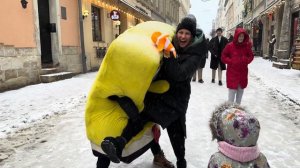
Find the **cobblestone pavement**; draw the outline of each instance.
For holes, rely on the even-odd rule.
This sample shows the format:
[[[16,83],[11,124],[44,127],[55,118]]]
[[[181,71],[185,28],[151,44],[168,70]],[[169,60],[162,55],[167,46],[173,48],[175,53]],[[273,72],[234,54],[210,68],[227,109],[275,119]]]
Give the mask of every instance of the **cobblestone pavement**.
[[[85,134],[84,119],[84,112],[85,95],[79,95],[80,101],[71,108],[65,114],[58,117],[50,119],[44,123],[50,126],[46,133],[42,134],[32,135],[29,139],[37,138],[35,141],[19,147],[14,147],[12,156],[0,163],[1,168],[13,168],[17,167],[28,168],[38,168],[42,167],[53,168],[91,168],[95,167],[96,159],[91,152],[89,143],[86,138]],[[261,131],[258,143],[261,150],[266,156],[272,168],[296,168],[300,167],[300,128],[291,120],[283,115],[286,111],[299,110],[298,106],[293,104],[285,103],[288,100],[275,93],[266,86],[260,78],[250,75],[248,88],[245,91],[242,103],[246,108],[257,116],[260,121],[261,127]],[[216,106],[227,99],[227,90],[225,85],[221,87],[216,84],[210,83],[211,71],[207,68],[204,72],[204,84],[192,82],[192,93],[189,108],[187,114],[187,127],[186,156],[189,168],[205,168],[211,155],[217,151],[216,141],[212,142],[208,122],[211,113]],[[112,168],[120,167],[123,168],[153,168],[151,152],[147,152],[131,164],[111,164]],[[167,157],[174,163],[176,160],[169,142],[166,131],[163,131],[160,143]],[[22,134],[27,134],[25,130]]]

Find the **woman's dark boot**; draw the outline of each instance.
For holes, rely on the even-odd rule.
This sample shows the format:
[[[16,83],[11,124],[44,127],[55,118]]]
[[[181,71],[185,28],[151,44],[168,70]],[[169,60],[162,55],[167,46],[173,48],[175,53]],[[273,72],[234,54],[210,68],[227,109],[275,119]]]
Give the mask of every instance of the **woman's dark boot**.
[[[98,158],[96,166],[98,167],[96,168],[109,168],[110,163],[110,159],[103,154],[98,152],[99,151],[93,150],[92,151],[94,156],[96,156]]]
[[[177,168],[186,168],[187,167],[187,163],[185,159],[180,159],[182,160],[178,160],[177,163]]]
[[[123,137],[118,137],[114,138],[112,137],[108,137],[104,139],[101,144],[101,147],[104,152],[111,161],[115,163],[120,163],[120,159],[122,154],[122,152],[127,142],[125,138]]]
[[[97,162],[97,168],[109,168],[110,162],[109,158],[108,158],[105,156],[99,156]]]

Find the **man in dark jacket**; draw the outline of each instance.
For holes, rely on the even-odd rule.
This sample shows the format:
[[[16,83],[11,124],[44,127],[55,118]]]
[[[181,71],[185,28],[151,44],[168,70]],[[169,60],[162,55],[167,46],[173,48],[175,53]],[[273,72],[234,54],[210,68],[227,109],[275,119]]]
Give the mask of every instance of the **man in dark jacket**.
[[[175,37],[173,41],[177,54],[177,58],[172,57],[168,58],[164,58],[163,64],[157,76],[157,80],[163,79],[169,81],[170,87],[168,91],[162,94],[147,93],[144,104],[146,105],[140,115],[132,100],[126,97],[118,98],[113,96],[112,98],[117,101],[127,114],[132,122],[128,122],[128,124],[124,129],[121,136],[116,138],[108,137],[101,143],[102,148],[111,160],[118,162],[119,155],[127,142],[142,129],[146,122],[151,121],[160,124],[163,128],[167,128],[168,134],[175,154],[177,159],[177,168],[186,168],[187,164],[185,158],[186,117],[186,113],[190,97],[191,89],[190,83],[193,75],[199,66],[201,59],[205,54],[206,49],[205,38],[201,30],[196,31],[196,19],[191,16],[185,17],[177,27]]]
[[[203,70],[205,66],[206,62],[206,60],[208,57],[208,48],[209,40],[210,39],[206,38],[206,47],[207,49],[205,53],[205,56],[202,56],[202,58],[199,65],[198,69],[196,71],[193,76],[192,81],[196,81],[197,75],[198,72],[198,82],[200,83],[204,83],[203,76]]]
[[[275,34],[272,34],[272,38],[269,42],[269,61],[272,61],[272,58],[274,54],[274,49],[276,41],[276,37]]]
[[[222,34],[222,28],[219,28],[216,30],[217,36],[211,39],[209,45],[209,50],[211,53],[211,58],[210,67],[212,70],[212,83],[215,83],[215,77],[217,68],[218,70],[218,75],[219,85],[222,86],[222,71],[225,70],[226,70],[226,66],[221,60],[221,54],[228,42],[227,38],[225,38]]]
[[[229,34],[228,43],[232,42],[233,40],[233,36],[230,32]]]

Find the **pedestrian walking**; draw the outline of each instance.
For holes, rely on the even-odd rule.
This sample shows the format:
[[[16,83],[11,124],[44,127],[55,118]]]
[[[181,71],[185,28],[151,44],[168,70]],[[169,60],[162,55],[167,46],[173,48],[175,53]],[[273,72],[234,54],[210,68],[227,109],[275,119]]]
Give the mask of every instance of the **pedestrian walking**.
[[[211,39],[209,43],[209,50],[211,54],[211,58],[210,67],[212,70],[212,83],[215,83],[216,70],[218,70],[218,79],[219,81],[218,83],[221,87],[222,85],[222,71],[225,70],[226,70],[226,66],[221,60],[221,54],[228,42],[227,38],[225,38],[222,34],[223,30],[220,28],[219,28],[216,30],[217,36]]]
[[[124,110],[125,111],[135,118],[135,122],[128,123],[126,127],[123,130],[122,135],[115,138],[113,137],[106,137],[101,144],[102,148],[111,160],[115,162],[119,162],[120,154],[128,141],[140,131],[147,122],[151,121],[159,124],[164,128],[166,128],[177,160],[177,168],[187,168],[187,163],[185,157],[186,119],[186,113],[189,101],[191,90],[190,84],[192,77],[199,65],[202,56],[205,55],[206,48],[206,44],[203,32],[196,29],[196,18],[190,15],[190,16],[183,18],[177,27],[175,37],[173,41],[177,53],[177,57],[164,58],[163,64],[157,76],[157,80],[166,80],[170,83],[170,87],[167,92],[160,94],[154,94],[150,92],[147,93],[144,103],[145,106],[143,110],[140,114],[133,101],[129,98],[123,97],[119,98],[114,96],[112,100],[119,102],[122,100],[127,99],[124,107],[119,103]]]
[[[202,57],[199,67],[194,74],[193,77],[192,81],[196,81],[197,79],[196,79],[198,75],[198,81],[200,83],[204,83],[203,76],[203,70],[205,66],[206,62],[206,60],[208,57],[208,49],[207,50],[205,53],[205,56]],[[206,42],[207,48],[208,48],[209,41],[209,38],[206,38]]]
[[[248,82],[248,64],[250,64],[254,58],[254,56],[249,44],[249,36],[243,28],[237,28],[234,35],[234,40],[226,46],[222,53],[222,60],[226,65],[227,63],[227,68],[226,77],[227,87],[229,90],[228,101],[234,103],[241,104],[241,102],[244,90],[247,86]]]
[[[272,61],[272,58],[274,54],[274,49],[276,42],[276,38],[275,34],[272,34],[272,38],[269,42],[269,61]]]
[[[212,140],[217,139],[219,151],[212,155],[210,159],[208,164],[208,168],[268,168],[270,167],[266,158],[264,154],[260,152],[257,143],[258,137],[259,139],[260,125],[258,119],[254,116],[249,113],[243,108],[237,105],[227,104],[223,104],[218,107],[213,113],[209,123],[212,135]]]

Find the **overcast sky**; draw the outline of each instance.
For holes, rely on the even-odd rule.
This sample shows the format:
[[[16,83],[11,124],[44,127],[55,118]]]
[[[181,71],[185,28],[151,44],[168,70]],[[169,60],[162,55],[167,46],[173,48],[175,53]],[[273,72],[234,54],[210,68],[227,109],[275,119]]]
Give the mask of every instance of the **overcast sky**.
[[[209,37],[210,39],[209,33],[211,32],[212,24],[212,20],[216,18],[217,11],[218,5],[219,0],[190,0],[191,4],[191,6],[190,13],[196,16],[197,20],[198,27],[199,27],[203,30],[206,35],[206,37]],[[203,2],[204,1],[206,2]]]

